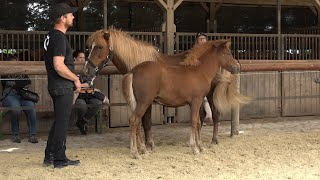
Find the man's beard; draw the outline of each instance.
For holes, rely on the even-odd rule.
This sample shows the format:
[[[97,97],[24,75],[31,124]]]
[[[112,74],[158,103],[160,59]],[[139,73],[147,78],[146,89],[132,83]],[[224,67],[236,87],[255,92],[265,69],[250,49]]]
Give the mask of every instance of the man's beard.
[[[66,28],[73,27],[73,22],[69,24],[67,22],[65,25]]]

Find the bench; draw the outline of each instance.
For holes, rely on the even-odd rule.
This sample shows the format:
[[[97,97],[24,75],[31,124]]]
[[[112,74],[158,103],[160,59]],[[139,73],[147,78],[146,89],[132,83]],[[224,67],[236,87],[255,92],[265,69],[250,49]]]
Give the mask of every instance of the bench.
[[[108,126],[108,123],[106,123],[102,120],[104,119],[103,116],[104,115],[103,110],[104,110],[108,109],[108,105],[104,104],[100,110],[96,115],[94,119],[95,124],[94,128],[96,133],[103,133]],[[3,107],[1,103],[0,104],[0,137],[2,133],[1,130],[2,124],[3,126],[4,119],[8,111],[13,109],[17,109],[17,108],[11,107]],[[36,110],[42,109],[45,110],[49,112],[53,112],[53,108],[51,106],[41,105],[37,105],[35,106]],[[27,106],[23,106],[18,108],[18,109],[22,110],[29,109],[32,107]],[[76,116],[72,116],[71,114],[70,121],[71,122],[75,122],[76,120]],[[74,112],[75,107],[73,105],[73,109],[72,113],[76,115]]]

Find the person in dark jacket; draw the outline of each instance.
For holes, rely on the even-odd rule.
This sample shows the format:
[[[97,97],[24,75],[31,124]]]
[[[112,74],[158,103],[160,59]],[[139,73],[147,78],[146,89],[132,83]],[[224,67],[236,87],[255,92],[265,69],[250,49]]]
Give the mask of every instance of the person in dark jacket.
[[[104,102],[109,102],[108,98],[98,89],[94,88],[94,84],[89,82],[91,82],[91,78],[83,75],[78,75],[81,82],[82,83],[87,83],[89,87],[83,88],[81,90],[75,102],[75,107],[77,114],[77,120],[76,124],[79,129],[81,133],[81,134],[86,135],[88,131],[88,124],[89,120],[93,118],[99,111],[101,109],[103,101]],[[84,52],[80,50],[76,50],[73,54],[73,58],[75,62],[85,62],[85,54]],[[90,87],[89,85],[90,83],[91,85]]]
[[[26,108],[23,110],[27,118],[27,124],[29,129],[28,133],[29,137],[28,141],[32,143],[38,143],[37,134],[37,120],[36,116],[35,103],[29,100],[24,99],[21,95],[19,91],[31,84],[31,81],[27,75],[4,75],[0,77],[3,79],[1,82],[3,89],[1,102],[2,101],[2,106],[7,107],[18,108],[22,106]],[[11,131],[13,135],[13,143],[21,143],[20,133],[19,129],[19,125],[21,114],[22,109],[10,109],[9,113],[11,120]],[[10,56],[6,59],[9,61],[18,61],[18,58],[14,56]]]

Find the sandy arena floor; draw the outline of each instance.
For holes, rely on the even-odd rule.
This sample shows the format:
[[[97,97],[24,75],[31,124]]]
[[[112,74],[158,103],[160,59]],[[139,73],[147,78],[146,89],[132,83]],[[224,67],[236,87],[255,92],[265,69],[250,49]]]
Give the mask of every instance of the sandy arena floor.
[[[0,179],[113,179],[195,179],[199,180],[204,179],[268,179],[320,179],[320,117],[306,117],[302,118],[296,118],[261,120],[241,122],[240,129],[245,133],[233,138],[229,138],[230,124],[226,122],[221,123],[219,135],[220,145],[211,145],[212,126],[205,126],[202,131],[202,140],[206,148],[205,152],[195,156],[191,153],[191,149],[188,145],[190,130],[190,124],[171,124],[152,127],[157,149],[148,156],[143,156],[143,160],[136,160],[130,155],[129,146],[129,128],[119,128],[111,129],[105,134],[91,134],[84,136],[77,134],[69,135],[67,142],[67,154],[72,159],[80,159],[82,164],[76,167],[69,167],[61,169],[55,169],[51,167],[42,167],[46,135],[40,136],[40,143],[36,144],[28,143],[25,137],[21,144],[14,144],[8,139],[0,140]],[[2,151],[10,148],[19,148],[11,152]]]

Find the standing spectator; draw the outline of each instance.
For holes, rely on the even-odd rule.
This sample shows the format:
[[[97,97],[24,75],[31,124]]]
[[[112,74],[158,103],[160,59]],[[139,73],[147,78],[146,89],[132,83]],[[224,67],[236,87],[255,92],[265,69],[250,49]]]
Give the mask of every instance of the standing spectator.
[[[54,28],[47,34],[44,42],[45,56],[45,63],[48,76],[48,91],[53,101],[54,113],[54,121],[50,130],[48,137],[47,145],[45,150],[44,167],[53,164],[55,168],[62,168],[71,165],[79,165],[81,160],[71,160],[66,157],[66,137],[69,119],[71,114],[74,90],[80,93],[81,85],[79,78],[74,73],[74,62],[72,58],[72,50],[66,35],[65,34],[69,27],[73,27],[73,13],[77,12],[77,8],[71,7],[65,3],[60,3],[53,6],[50,10],[49,18],[54,24]]]
[[[8,75],[0,77],[5,80],[0,81],[3,87],[2,98],[1,100],[4,107],[10,107],[18,109],[13,109],[9,111],[11,119],[11,129],[13,136],[13,143],[21,143],[19,128],[19,123],[21,115],[21,110],[17,108],[20,108],[21,106],[28,107],[23,110],[26,115],[27,119],[27,123],[29,130],[29,137],[28,141],[32,143],[38,143],[37,134],[37,120],[36,116],[35,103],[29,100],[23,99],[19,92],[22,88],[26,88],[27,86],[31,84],[31,81],[27,75]],[[18,61],[18,58],[14,56],[11,56],[6,60],[11,61]]]
[[[202,104],[206,113],[205,120],[204,118],[204,123],[202,124],[206,125],[206,123],[212,124],[213,123],[212,116],[212,112],[210,106],[208,102],[207,97],[204,97],[203,103]],[[206,42],[207,42],[207,38],[206,34],[205,34],[201,32],[200,32],[196,34],[196,44],[202,44]]]
[[[205,34],[201,32],[200,32],[196,34],[196,41],[197,39],[196,43],[198,44],[202,44],[206,42],[207,42],[207,38],[206,34]]]
[[[94,84],[89,83],[89,81],[91,81],[90,77],[82,76],[84,75],[79,75],[81,83],[87,83],[91,85],[91,86],[86,88],[82,88],[77,99],[76,98],[75,104],[78,118],[76,124],[79,129],[81,133],[81,134],[86,135],[88,131],[88,126],[87,126],[90,119],[91,119],[98,113],[102,106],[103,101],[104,102],[109,102],[108,98],[98,89],[94,88]],[[84,52],[80,50],[76,50],[73,54],[74,61],[79,62],[84,62],[85,60],[85,54]]]

